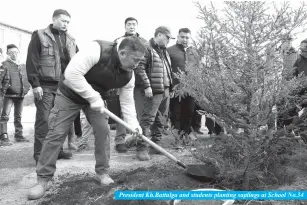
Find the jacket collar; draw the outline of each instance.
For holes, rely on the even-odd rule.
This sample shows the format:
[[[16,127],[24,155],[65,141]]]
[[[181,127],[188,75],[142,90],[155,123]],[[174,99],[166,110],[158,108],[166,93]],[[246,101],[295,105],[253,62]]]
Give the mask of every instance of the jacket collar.
[[[130,34],[126,32],[123,37],[134,36],[139,37],[140,36],[139,33],[134,34]]]
[[[151,38],[149,42],[152,48],[154,49],[159,53],[160,53],[165,50],[167,49],[165,47],[161,47],[155,42],[153,38]]]
[[[50,24],[45,30],[44,32],[54,41],[55,41],[54,34],[55,34],[59,35],[60,33],[58,30],[53,28],[53,24]],[[71,39],[73,41],[75,41],[75,38],[70,35],[66,30],[65,32],[63,32],[66,36],[67,37]]]
[[[180,45],[177,41],[176,43],[176,46],[183,51],[187,50],[188,49],[192,47],[190,46],[186,47],[186,49],[181,43]]]
[[[111,56],[110,60],[108,64],[108,66],[112,67],[117,68],[119,69],[121,66],[120,60],[118,55],[117,44],[113,44],[115,45],[110,49],[112,49],[111,52]]]
[[[7,61],[14,64],[19,65],[20,65],[19,61],[16,61],[12,60],[8,55],[7,57]]]
[[[52,24],[49,25],[49,26],[51,33],[56,35],[60,35],[67,32],[68,31],[60,31],[52,26],[54,25]]]

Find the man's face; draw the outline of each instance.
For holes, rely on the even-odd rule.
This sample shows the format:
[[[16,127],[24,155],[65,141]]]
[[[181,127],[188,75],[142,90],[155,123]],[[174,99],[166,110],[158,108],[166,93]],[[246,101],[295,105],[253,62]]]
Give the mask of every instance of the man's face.
[[[132,35],[136,34],[137,30],[138,23],[136,22],[138,21],[132,20],[129,21],[128,20],[125,26],[125,29],[128,34],[134,34]]]
[[[305,51],[301,50],[301,55],[307,58],[307,51],[303,50]]]
[[[300,45],[301,55],[304,55],[302,56],[307,57],[307,43],[303,42],[302,41]]]
[[[177,40],[178,44],[182,44],[185,48],[189,46],[191,37],[191,34],[190,33],[180,32],[178,35]]]
[[[123,70],[128,71],[132,71],[144,57],[144,53],[143,53],[139,51],[133,52],[134,51],[124,50],[120,50],[119,52],[118,50],[119,57],[122,67]]]
[[[69,23],[70,23],[70,17],[62,14],[61,14],[58,16],[53,18],[53,28],[54,28],[61,31],[67,31]]]
[[[168,44],[170,40],[170,37],[167,35],[163,33],[159,33],[158,35],[158,39],[159,39],[157,43],[158,43],[159,46],[163,47],[167,47]]]
[[[8,49],[7,54],[12,60],[16,61],[18,59],[19,55],[19,50],[16,48],[10,48],[12,49]]]

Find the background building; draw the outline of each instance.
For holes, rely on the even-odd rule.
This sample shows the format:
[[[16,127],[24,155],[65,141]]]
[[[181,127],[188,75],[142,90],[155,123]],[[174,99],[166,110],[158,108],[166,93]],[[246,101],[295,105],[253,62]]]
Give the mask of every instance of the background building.
[[[18,48],[19,46],[20,54],[20,60],[23,64],[24,63],[26,62],[27,52],[28,46],[31,39],[32,32],[29,31],[24,29],[13,26],[10,25],[2,22],[0,22],[0,47],[2,48],[4,56],[6,56],[6,46],[9,44],[15,44]]]

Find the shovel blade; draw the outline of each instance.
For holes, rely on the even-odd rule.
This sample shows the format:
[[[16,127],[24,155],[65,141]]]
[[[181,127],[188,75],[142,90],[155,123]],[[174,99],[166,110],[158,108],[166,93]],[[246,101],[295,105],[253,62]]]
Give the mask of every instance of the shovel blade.
[[[190,164],[189,166],[188,164],[186,170],[189,175],[196,179],[203,181],[210,181],[216,178],[216,177],[218,170],[214,167],[204,164]]]

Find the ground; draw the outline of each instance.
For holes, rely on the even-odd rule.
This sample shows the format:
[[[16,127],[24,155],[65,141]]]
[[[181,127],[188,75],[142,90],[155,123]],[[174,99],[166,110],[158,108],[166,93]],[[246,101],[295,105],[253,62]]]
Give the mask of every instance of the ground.
[[[69,160],[59,160],[57,163],[57,171],[52,182],[52,187],[43,199],[35,201],[28,201],[26,197],[28,189],[34,185],[36,181],[35,163],[32,157],[33,153],[33,130],[35,115],[35,107],[27,106],[24,110],[23,116],[24,134],[31,141],[28,143],[15,143],[9,147],[0,147],[0,204],[10,205],[11,204],[17,205],[25,204],[29,205],[36,204],[52,204],[56,205],[65,204],[141,204],[168,204],[163,201],[153,202],[155,201],[113,201],[113,194],[114,190],[120,189],[141,190],[139,189],[158,190],[173,190],[184,189],[189,190],[193,189],[211,187],[208,183],[198,181],[186,175],[185,171],[163,155],[153,155],[152,160],[144,162],[138,161],[135,157],[135,150],[131,150],[124,154],[117,153],[114,149],[114,130],[111,134],[111,141],[112,145],[110,166],[111,166],[110,176],[116,181],[114,185],[106,187],[101,187],[94,175],[93,138],[91,141],[91,149],[86,151],[73,153],[73,159]],[[179,151],[170,148],[173,138],[170,136],[165,138],[164,143],[168,151],[175,155],[179,159],[186,163],[195,162],[188,150]],[[13,120],[11,116],[9,125],[10,139],[13,140]],[[67,142],[63,148],[67,148]],[[10,115],[13,116],[13,111]]]

